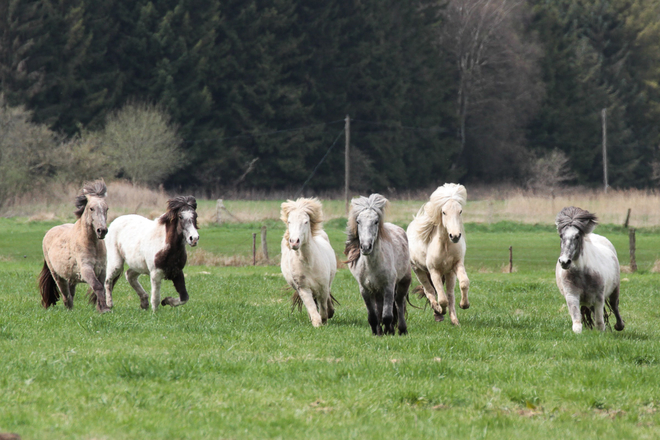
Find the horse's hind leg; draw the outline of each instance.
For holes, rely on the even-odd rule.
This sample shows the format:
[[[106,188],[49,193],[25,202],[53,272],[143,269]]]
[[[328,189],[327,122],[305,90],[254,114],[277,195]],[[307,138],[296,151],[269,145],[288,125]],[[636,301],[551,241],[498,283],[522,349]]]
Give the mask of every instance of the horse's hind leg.
[[[149,308],[149,296],[148,294],[141,285],[138,280],[140,274],[132,269],[128,269],[126,272],[126,278],[130,285],[135,290],[138,295],[140,299],[140,307],[145,310]]]
[[[328,319],[331,319],[334,315],[334,307],[333,303],[332,296],[330,293],[327,302],[327,311]]]
[[[616,319],[616,323],[614,327],[616,331],[621,331],[624,329],[625,325],[620,315],[618,306],[619,304],[619,286],[617,286],[610,296],[608,302],[614,314]]]
[[[181,272],[172,279],[174,286],[176,290],[180,297],[176,299],[171,297],[167,297],[162,300],[161,305],[169,305],[174,307],[185,304],[188,301],[189,297],[185,284],[185,278],[183,272]]]
[[[411,278],[410,273],[397,283],[395,294],[395,299],[394,299],[396,308],[398,323],[399,334],[403,335],[407,334],[407,325],[405,320],[406,304],[406,300],[408,293],[409,287],[411,283]]]
[[[604,300],[600,299],[601,300],[596,300],[594,307],[594,319],[596,328],[601,331],[605,331],[604,314]]]
[[[459,285],[461,292],[461,298],[459,306],[463,309],[468,309],[470,306],[468,294],[470,283],[469,279],[466,272],[464,264],[462,262],[457,265],[456,270],[456,276],[458,277]]]
[[[104,283],[106,303],[109,309],[113,307],[113,302],[112,295],[114,287],[120,276],[124,265],[124,262],[120,255],[110,247],[108,247],[106,274]]]
[[[73,296],[70,292],[70,287],[69,282],[59,276],[55,276],[55,281],[60,292],[62,296],[63,303],[67,309],[73,309]]]
[[[451,272],[446,275],[446,293],[448,301],[448,307],[451,323],[454,325],[459,325],[459,323],[456,312],[455,307],[455,296],[454,292],[456,281],[456,274],[453,272]]]

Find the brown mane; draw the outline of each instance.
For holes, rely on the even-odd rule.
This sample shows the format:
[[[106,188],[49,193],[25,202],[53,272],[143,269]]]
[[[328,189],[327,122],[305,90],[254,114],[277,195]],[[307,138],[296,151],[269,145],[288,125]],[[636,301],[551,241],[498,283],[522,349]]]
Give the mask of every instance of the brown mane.
[[[378,239],[389,240],[389,237],[385,228],[385,214],[389,204],[388,200],[380,194],[371,194],[368,198],[363,196],[356,198],[351,201],[351,209],[349,213],[347,228],[347,240],[345,244],[344,254],[348,257],[346,263],[350,265],[354,264],[360,257],[360,245],[357,224],[357,217],[364,211],[368,209],[374,210],[378,215],[380,219],[378,229]]]
[[[86,182],[81,190],[81,192],[76,198],[75,203],[76,211],[74,211],[76,218],[81,218],[86,206],[88,201],[88,197],[96,197],[105,198],[107,194],[107,188],[105,183],[103,179],[102,179],[91,182]]]

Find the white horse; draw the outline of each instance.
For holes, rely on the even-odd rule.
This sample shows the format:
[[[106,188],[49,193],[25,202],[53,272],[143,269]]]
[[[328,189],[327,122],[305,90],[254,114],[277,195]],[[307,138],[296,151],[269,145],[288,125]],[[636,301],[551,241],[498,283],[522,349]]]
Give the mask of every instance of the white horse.
[[[187,260],[185,245],[196,246],[199,239],[195,198],[191,196],[181,196],[168,200],[167,212],[153,221],[138,215],[130,215],[120,216],[111,223],[105,240],[107,248],[107,263],[105,283],[105,294],[108,307],[113,307],[112,290],[120,275],[126,262],[129,268],[126,272],[126,278],[140,298],[142,310],[149,308],[149,296],[138,280],[139,274],[149,274],[151,283],[151,308],[155,312],[159,304],[174,306],[185,304],[189,297],[185,284],[183,269]],[[163,279],[172,280],[179,297],[178,299],[168,297],[160,301],[160,286]]]
[[[383,324],[385,333],[395,334],[395,323],[401,335],[408,333],[405,318],[406,304],[411,278],[411,269],[406,232],[400,227],[384,221],[384,212],[388,202],[386,198],[378,194],[373,194],[368,197],[361,197],[352,200],[348,222],[346,248],[344,252],[348,258],[349,269],[358,282],[361,293],[368,311],[368,321],[374,335],[383,335]]]
[[[420,210],[408,227],[407,231],[412,267],[434,311],[436,321],[442,321],[448,309],[451,321],[455,325],[459,324],[455,309],[454,289],[458,277],[461,293],[460,307],[464,309],[469,308],[468,292],[469,288],[469,281],[464,264],[466,249],[465,235],[461,215],[467,196],[465,186],[448,183],[435,190],[428,201]]]
[[[315,198],[300,198],[295,201],[289,200],[281,204],[281,218],[287,226],[281,245],[281,270],[287,282],[295,291],[293,298],[295,304],[302,301],[307,310],[313,326],[318,328],[334,315],[331,292],[331,285],[337,271],[337,262],[335,254],[328,237],[322,227],[322,204]]]
[[[575,333],[582,333],[582,318],[584,317],[586,325],[591,328],[593,324],[591,313],[595,316],[595,325],[601,331],[605,329],[604,316],[604,307],[607,302],[616,318],[615,330],[622,331],[625,325],[619,313],[620,268],[616,251],[611,242],[605,237],[592,233],[597,224],[597,217],[588,211],[574,207],[566,207],[557,215],[556,224],[561,240],[561,253],[556,266],[556,283],[561,293],[565,297],[569,313],[572,319],[572,328]]]

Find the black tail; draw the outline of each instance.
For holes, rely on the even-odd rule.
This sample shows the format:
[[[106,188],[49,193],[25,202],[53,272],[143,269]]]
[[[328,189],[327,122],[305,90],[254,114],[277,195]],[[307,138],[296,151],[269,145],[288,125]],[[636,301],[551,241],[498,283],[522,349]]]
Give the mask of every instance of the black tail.
[[[59,298],[59,292],[55,281],[46,262],[44,260],[44,264],[38,280],[39,288],[41,293],[42,299],[41,303],[44,308],[47,308],[52,305],[56,304]]]

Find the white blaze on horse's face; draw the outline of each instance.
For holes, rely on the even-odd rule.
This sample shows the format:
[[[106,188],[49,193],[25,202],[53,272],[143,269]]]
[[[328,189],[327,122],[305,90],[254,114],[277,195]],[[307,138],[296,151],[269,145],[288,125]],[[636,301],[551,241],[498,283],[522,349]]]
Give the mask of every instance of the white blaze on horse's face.
[[[462,235],[462,208],[460,203],[454,200],[450,200],[442,206],[442,222],[447,232],[450,239],[453,243],[458,243]]]
[[[563,269],[569,269],[571,265],[580,255],[583,236],[581,232],[575,226],[570,226],[563,229],[560,235],[561,241],[561,252],[558,261]]]
[[[98,239],[104,239],[107,232],[107,217],[108,207],[104,198],[99,197],[87,196],[87,202],[83,216],[87,216],[87,221],[92,224],[93,229],[96,234]]]
[[[373,252],[374,244],[378,238],[379,226],[379,222],[380,220],[378,215],[373,209],[366,209],[358,215],[356,220],[359,240],[360,244],[360,251],[362,255],[369,255]]]
[[[199,238],[199,234],[195,226],[196,211],[190,210],[186,210],[179,213],[179,220],[181,227],[183,235],[186,241],[189,245],[193,247],[197,245]]]
[[[310,221],[309,215],[302,211],[297,210],[290,213],[287,220],[289,235],[289,245],[291,249],[295,251],[299,249],[301,245],[307,242],[311,234]]]

